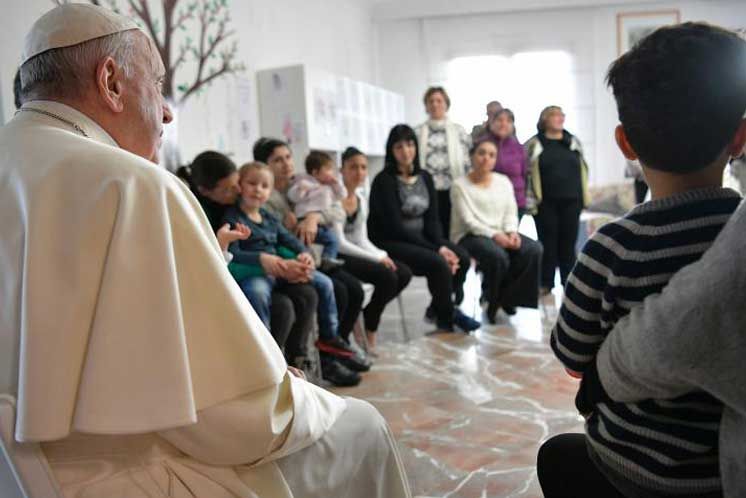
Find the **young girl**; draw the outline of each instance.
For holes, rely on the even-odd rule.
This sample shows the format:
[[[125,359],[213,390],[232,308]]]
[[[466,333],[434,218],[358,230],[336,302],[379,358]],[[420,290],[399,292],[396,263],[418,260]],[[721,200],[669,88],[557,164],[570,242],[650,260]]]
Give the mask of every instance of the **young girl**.
[[[268,166],[262,163],[255,162],[244,165],[240,170],[241,199],[238,204],[227,211],[224,219],[226,223],[246,225],[251,231],[249,239],[236,241],[230,244],[229,249],[237,263],[260,264],[265,271],[265,276],[250,276],[239,283],[259,316],[268,325],[271,294],[274,288],[293,283],[275,275],[283,274],[283,267],[293,262],[280,257],[281,252],[285,257],[293,258],[304,266],[319,298],[318,315],[320,339],[315,343],[320,351],[343,361],[346,366],[353,366],[355,353],[338,335],[338,322],[337,309],[332,282],[327,276],[315,270],[313,259],[306,247],[283,226],[280,221],[264,209],[273,187],[273,176]],[[350,371],[345,382],[334,383],[352,385],[360,381],[359,375]]]

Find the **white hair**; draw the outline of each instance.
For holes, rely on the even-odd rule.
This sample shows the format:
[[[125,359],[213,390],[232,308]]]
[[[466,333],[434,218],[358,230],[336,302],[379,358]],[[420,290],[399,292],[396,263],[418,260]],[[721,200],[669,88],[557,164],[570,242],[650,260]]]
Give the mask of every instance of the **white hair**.
[[[138,30],[128,30],[81,43],[73,46],[49,50],[33,57],[24,63],[20,68],[23,99],[58,97],[80,97],[92,80],[96,66],[104,57],[111,56],[129,79],[133,72],[131,62],[136,50]]]

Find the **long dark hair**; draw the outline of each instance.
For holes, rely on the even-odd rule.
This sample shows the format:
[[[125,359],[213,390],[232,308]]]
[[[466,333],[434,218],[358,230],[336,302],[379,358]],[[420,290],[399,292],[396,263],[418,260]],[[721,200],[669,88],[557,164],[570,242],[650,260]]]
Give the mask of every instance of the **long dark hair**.
[[[393,149],[395,144],[402,141],[410,141],[414,142],[415,148],[415,155],[413,163],[412,175],[418,175],[421,170],[420,166],[419,149],[418,141],[414,130],[409,125],[403,124],[398,124],[393,127],[389,134],[386,145],[386,152],[384,164],[384,171],[393,175],[398,175],[398,165],[393,153]]]
[[[219,181],[227,177],[238,170],[234,162],[224,154],[214,151],[205,151],[196,156],[190,165],[186,166],[182,166],[176,171],[176,175],[186,181],[194,193],[199,194],[198,187],[208,190],[214,189]]]
[[[287,143],[279,139],[268,137],[262,137],[256,141],[253,147],[253,152],[254,160],[269,164],[269,159],[278,147],[289,147]]]

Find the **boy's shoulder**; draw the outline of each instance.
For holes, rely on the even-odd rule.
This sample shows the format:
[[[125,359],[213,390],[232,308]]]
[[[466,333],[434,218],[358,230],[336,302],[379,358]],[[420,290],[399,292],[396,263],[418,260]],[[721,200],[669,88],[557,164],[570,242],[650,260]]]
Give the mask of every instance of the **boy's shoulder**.
[[[742,200],[738,193],[729,189],[709,189],[711,190],[687,192],[671,198],[658,201],[650,201],[637,206],[624,215],[602,226],[589,238],[589,242],[601,243],[609,247],[615,246],[627,251],[637,251],[654,250],[658,244],[654,242],[657,238],[664,245],[682,243],[688,238],[698,239],[705,235],[696,230],[711,227],[721,228],[738,208]],[[619,256],[621,251],[615,251]]]

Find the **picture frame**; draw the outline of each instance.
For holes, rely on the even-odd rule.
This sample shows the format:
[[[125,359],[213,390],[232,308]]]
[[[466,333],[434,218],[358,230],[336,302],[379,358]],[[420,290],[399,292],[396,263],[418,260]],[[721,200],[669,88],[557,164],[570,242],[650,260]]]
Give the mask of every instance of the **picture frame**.
[[[662,26],[677,24],[681,22],[681,15],[679,10],[675,9],[668,10],[628,12],[617,13],[617,43],[619,55],[622,55],[635,45],[640,40]]]

